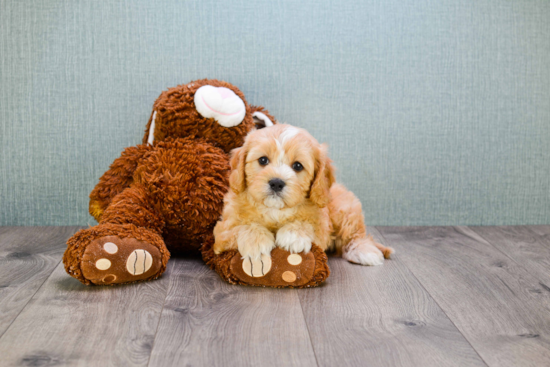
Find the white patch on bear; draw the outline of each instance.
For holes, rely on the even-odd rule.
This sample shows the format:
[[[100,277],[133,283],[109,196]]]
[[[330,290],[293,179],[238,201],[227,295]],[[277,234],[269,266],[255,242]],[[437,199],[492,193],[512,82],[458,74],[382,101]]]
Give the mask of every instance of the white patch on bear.
[[[154,131],[155,127],[156,111],[154,111],[153,114],[152,121],[149,129],[148,140],[149,141],[147,141],[149,145],[152,145],[154,140]]]
[[[140,275],[146,272],[150,269],[152,265],[153,259],[151,255],[148,251],[142,249],[138,249],[133,251],[129,256],[127,260],[126,267],[128,272],[133,275]]]
[[[98,260],[97,260],[95,265],[97,269],[102,270],[106,270],[110,268],[111,267],[111,263],[108,259],[102,258]]]
[[[248,275],[252,277],[261,277],[267,274],[270,270],[272,266],[272,261],[270,255],[262,254],[260,258],[255,260],[249,257],[243,260],[242,266],[244,272]]]
[[[117,253],[118,249],[118,246],[115,244],[111,242],[108,242],[104,244],[103,247],[106,252],[110,254],[114,254]]]
[[[302,258],[300,255],[296,254],[292,254],[287,257],[287,261],[290,265],[294,265],[294,266],[298,265],[302,262]]]

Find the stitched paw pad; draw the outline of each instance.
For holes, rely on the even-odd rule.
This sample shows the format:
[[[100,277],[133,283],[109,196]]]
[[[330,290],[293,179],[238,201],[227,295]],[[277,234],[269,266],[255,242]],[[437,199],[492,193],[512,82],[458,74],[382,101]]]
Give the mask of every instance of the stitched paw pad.
[[[316,261],[326,261],[326,256],[323,252],[323,259],[317,259],[313,252],[293,254],[281,248],[277,247],[272,250],[270,257],[263,255],[261,259],[257,260],[251,262],[250,258],[245,258],[244,261],[238,252],[231,258],[231,272],[244,284],[275,287],[297,287],[304,286],[313,280],[316,266]]]
[[[132,282],[149,278],[158,273],[161,268],[161,255],[159,250],[154,246],[144,241],[140,241],[133,238],[120,238],[116,236],[104,236],[96,239],[89,244],[82,257],[81,266],[83,276],[94,284],[103,285],[115,284]]]

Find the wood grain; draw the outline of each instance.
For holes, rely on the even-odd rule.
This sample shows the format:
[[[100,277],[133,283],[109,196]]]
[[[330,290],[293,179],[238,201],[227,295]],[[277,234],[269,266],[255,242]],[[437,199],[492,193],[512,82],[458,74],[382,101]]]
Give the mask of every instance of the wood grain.
[[[377,227],[387,241],[398,250],[402,260],[425,288],[441,307],[489,366],[538,366],[547,365],[550,358],[550,292],[544,288],[534,276],[503,254],[472,230],[466,227]]]
[[[550,241],[545,236],[544,228],[531,228],[527,226],[501,226],[499,227],[469,227],[498,249],[538,279],[550,290]],[[540,234],[535,232],[539,230],[543,231]]]
[[[23,365],[38,366],[46,365],[65,366],[146,366],[149,358],[168,285],[170,264],[166,274],[156,281],[112,287],[85,286],[65,273],[61,262],[30,302],[13,323],[0,340],[1,366],[19,366]]]
[[[13,321],[60,262],[63,252],[66,247],[65,242],[79,227],[0,227],[0,337],[4,334]]]
[[[205,266],[201,259],[189,260],[176,259],[170,279],[170,285],[149,366],[315,366],[316,362],[298,298],[298,293],[302,290],[284,289],[274,289],[231,285],[223,282],[217,274]]]
[[[320,366],[356,365],[378,366],[485,366],[479,356],[426,291],[404,265],[401,259],[405,254],[397,253],[392,260],[385,261],[384,266],[368,267],[352,264],[341,258],[330,257],[331,276],[324,287],[305,290],[299,294],[316,355]],[[376,237],[380,238],[375,229],[369,229]]]
[[[531,226],[527,226],[530,230],[538,235],[541,243],[545,245],[548,248],[550,248],[550,225],[533,225]]]

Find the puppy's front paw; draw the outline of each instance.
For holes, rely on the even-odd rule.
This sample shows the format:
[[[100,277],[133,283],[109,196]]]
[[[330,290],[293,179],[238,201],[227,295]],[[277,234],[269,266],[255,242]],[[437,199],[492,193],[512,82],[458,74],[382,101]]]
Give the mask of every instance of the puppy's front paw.
[[[359,264],[364,265],[374,266],[379,265],[383,265],[384,259],[384,255],[376,246],[371,243],[366,239],[360,239],[352,242],[345,247],[343,251],[342,257],[350,262]]]
[[[271,250],[275,247],[274,235],[267,228],[254,224],[252,225],[244,226],[239,232],[237,239],[238,250],[244,260],[247,258],[257,261],[266,256],[270,257]]]
[[[306,232],[306,231],[294,228],[296,226],[284,226],[277,232],[276,239],[276,245],[279,247],[292,253],[300,253],[302,252],[307,253],[311,250],[312,242],[312,238]]]

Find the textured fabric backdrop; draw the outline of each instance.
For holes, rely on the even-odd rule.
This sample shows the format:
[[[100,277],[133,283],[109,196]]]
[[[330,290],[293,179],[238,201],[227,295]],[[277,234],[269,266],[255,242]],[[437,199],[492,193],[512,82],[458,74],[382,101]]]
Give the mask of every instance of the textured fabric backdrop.
[[[279,120],[307,128],[318,140],[328,142],[338,169],[338,176],[363,202],[368,225],[525,224],[550,223],[550,1],[540,0],[474,0],[202,1],[0,1],[0,225],[70,225],[95,223],[87,213],[88,195],[98,179],[125,147],[139,143],[154,101],[163,89],[203,77],[224,79],[240,87],[251,103],[265,105]]]

